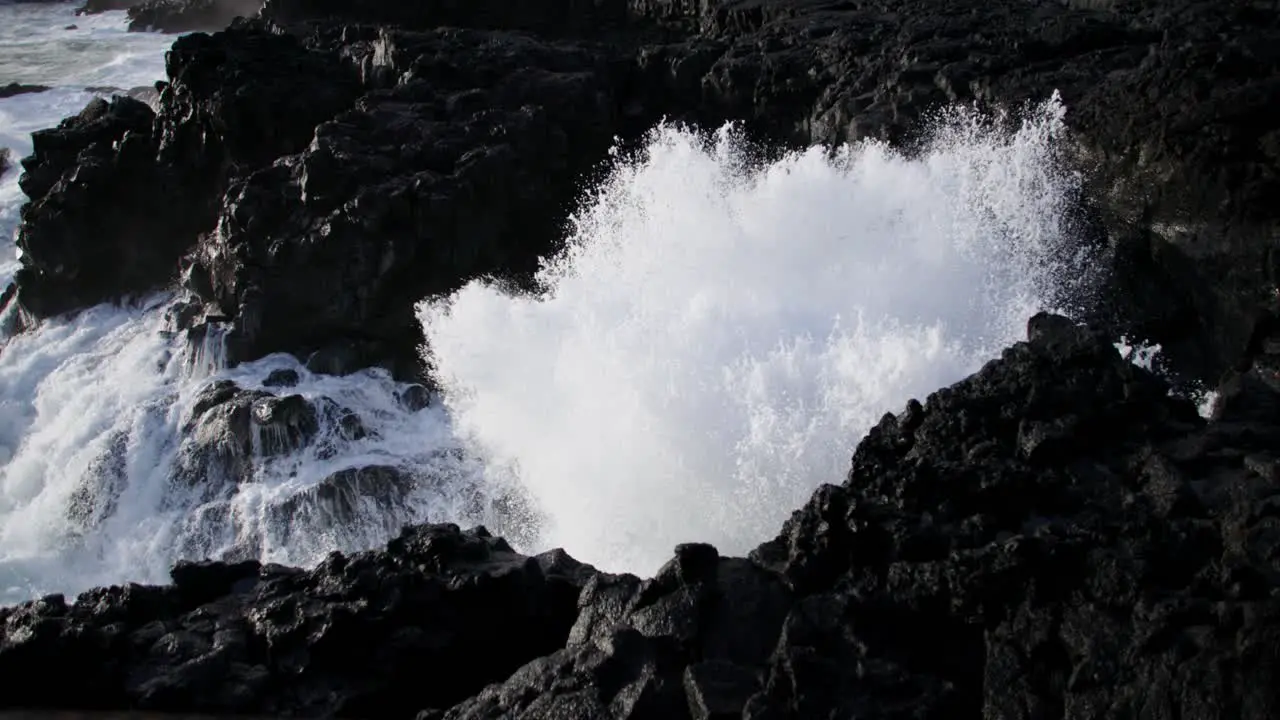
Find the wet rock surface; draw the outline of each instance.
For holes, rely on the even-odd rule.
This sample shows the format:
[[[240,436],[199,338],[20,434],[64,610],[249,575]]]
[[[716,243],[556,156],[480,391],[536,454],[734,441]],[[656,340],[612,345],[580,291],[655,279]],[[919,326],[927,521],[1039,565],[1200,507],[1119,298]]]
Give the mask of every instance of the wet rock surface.
[[[89,0],[77,9],[77,15],[89,15],[112,11],[126,11],[129,18],[129,30],[133,32],[156,31],[170,33],[180,33],[194,31],[214,31],[222,29],[237,17],[251,17],[257,15],[263,4],[262,0]]]
[[[195,31],[215,31],[223,28],[237,17],[254,17],[261,9],[263,0],[146,0],[129,8],[130,31],[157,31],[169,33],[179,33]]]
[[[219,497],[239,483],[251,480],[256,465],[267,459],[299,450],[309,445],[320,433],[323,426],[341,425],[321,416],[323,411],[300,394],[276,395],[268,391],[243,389],[227,379],[209,384],[194,400],[184,432],[187,439],[179,458],[177,476],[205,490],[206,499]]]
[[[845,483],[824,486],[749,558],[724,558],[711,545],[685,544],[652,579],[598,572],[557,551],[526,559],[482,530],[430,525],[407,529],[383,551],[331,558],[310,572],[245,562],[180,564],[169,586],[94,590],[69,605],[59,596],[0,610],[0,673],[16,680],[1,706],[117,708],[320,716],[449,718],[1025,718],[1048,717],[1270,718],[1280,709],[1275,642],[1280,639],[1280,569],[1276,517],[1280,396],[1257,367],[1226,384],[1213,419],[1207,421],[1150,372],[1126,363],[1102,334],[1043,313],[1028,322],[1028,337],[972,376],[882,419],[856,448]],[[339,513],[355,494],[393,502],[404,476],[394,468],[370,467],[340,472],[298,504]],[[71,669],[56,692],[34,678]]]
[[[91,591],[71,604],[56,596],[0,612],[4,630],[0,661],[7,680],[1,702],[8,708],[51,704],[31,683],[39,669],[58,658],[77,674],[58,705],[87,709],[117,708],[228,713],[410,717],[424,704],[451,704],[508,675],[522,664],[562,645],[575,616],[574,606],[585,568],[557,555],[526,559],[481,530],[463,532],[452,526],[425,526],[406,531],[383,551],[346,557],[336,555],[310,572],[248,562],[181,564],[173,569],[173,585],[162,588],[131,586]]]
[[[117,297],[174,284],[181,269],[179,261],[197,234],[212,227],[222,191],[231,175],[272,163],[277,156],[306,147],[316,123],[353,101],[356,88],[352,74],[333,57],[304,50],[294,36],[228,31],[222,44],[201,33],[177,39],[165,60],[170,82],[161,85],[157,114],[141,101],[122,96],[92,101],[79,116],[65,120],[58,128],[33,133],[33,155],[23,160],[22,188],[31,200],[23,209],[18,244],[23,250],[23,265],[18,274],[17,302],[38,319]]]
[[[0,85],[0,99],[14,97],[19,95],[44,92],[50,89],[48,86],[12,82],[5,85]]]
[[[1095,333],[1056,316],[1033,317],[1022,342],[969,378],[883,419],[857,447],[845,482],[824,487],[748,558],[724,558],[710,545],[684,545],[653,579],[599,573],[558,551],[527,559],[484,531],[441,526],[410,527],[385,550],[331,559],[309,571],[246,563],[179,565],[169,587],[122,586],[0,609],[0,706],[437,718],[1179,718],[1267,718],[1279,716],[1280,544],[1280,320],[1275,263],[1280,12],[1273,3],[999,2],[560,0],[424,4],[327,0],[268,0],[259,19],[176,41],[156,110],[125,97],[101,101],[37,138],[24,166],[23,267],[6,297],[39,318],[176,282],[193,298],[180,317],[196,333],[225,324],[233,362],[288,350],[315,372],[341,374],[381,363],[412,377],[419,338],[412,304],[486,274],[525,285],[539,257],[555,250],[565,213],[614,140],[633,141],[662,116],[709,126],[740,118],[754,134],[785,145],[907,138],[924,112],[953,101],[1019,105],[1061,91],[1092,193],[1081,222],[1115,250],[1116,276]],[[318,441],[318,427],[365,432],[341,407],[290,395],[283,375],[269,392],[212,384],[191,410],[192,480],[249,477],[258,458]],[[337,472],[290,508],[290,518],[349,512],[354,502],[403,502],[403,471],[372,465]],[[1121,329],[1162,342],[1184,376],[1224,380],[1210,421],[1153,375],[1124,362],[1108,341]],[[426,388],[400,401],[421,410]]]
[[[615,139],[632,141],[663,117],[711,127],[733,118],[761,138],[792,146],[873,138],[910,141],[927,112],[958,101],[1016,109],[1060,90],[1078,146],[1075,159],[1088,175],[1089,202],[1081,209],[1082,240],[1113,247],[1116,289],[1099,302],[1093,320],[1138,339],[1157,341],[1182,374],[1212,383],[1236,364],[1275,294],[1276,176],[1276,74],[1280,11],[1265,2],[1094,3],[858,0],[678,3],[661,0],[416,3],[270,0],[258,20],[177,41],[151,128],[116,123],[112,140],[130,131],[131,141],[103,146],[69,138],[77,150],[93,148],[85,162],[47,160],[49,142],[37,148],[33,162],[48,183],[68,178],[49,198],[37,192],[22,225],[28,263],[17,298],[37,318],[177,280],[230,328],[232,362],[283,350],[305,358],[337,343],[358,347],[356,366],[390,366],[401,377],[418,373],[412,303],[487,274],[520,284],[559,240],[567,213]],[[124,218],[101,226],[91,243],[74,230],[77,216]],[[100,253],[137,262],[91,263]]]

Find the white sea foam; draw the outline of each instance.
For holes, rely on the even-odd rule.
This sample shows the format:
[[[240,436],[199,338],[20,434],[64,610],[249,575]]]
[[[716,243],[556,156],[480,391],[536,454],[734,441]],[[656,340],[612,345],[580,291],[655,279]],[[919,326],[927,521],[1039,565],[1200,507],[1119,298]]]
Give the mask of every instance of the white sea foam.
[[[312,565],[333,550],[358,550],[382,544],[405,523],[468,517],[468,478],[478,476],[471,462],[457,452],[450,421],[439,406],[413,412],[396,400],[404,388],[382,371],[371,370],[344,377],[313,375],[290,356],[278,355],[207,375],[190,355],[197,350],[165,332],[165,298],[152,298],[145,307],[96,307],[73,318],[45,322],[37,331],[12,338],[0,351],[0,603],[51,591],[76,592],[95,585],[125,581],[164,581],[171,564],[181,558],[250,557],[296,565]],[[320,435],[301,452],[255,459],[249,472],[235,477],[206,476],[190,481],[182,473],[206,450],[197,435],[184,431],[201,390],[219,380],[231,380],[244,389],[300,395],[323,409]],[[307,492],[338,471],[374,466],[396,468],[412,480],[405,494],[381,499],[374,493],[357,500],[352,511],[309,497]],[[354,410],[369,433],[362,438],[342,434],[337,409]],[[265,388],[263,382],[273,370],[297,371],[300,383],[293,388]]]
[[[221,369],[216,341],[191,347],[166,331],[167,298],[157,297],[132,308],[97,306],[77,316],[44,322],[36,331],[0,341],[0,603],[50,592],[76,592],[98,584],[127,581],[163,581],[171,564],[179,558],[247,556],[300,565],[312,564],[334,549],[354,550],[380,545],[405,522],[466,517],[469,461],[457,452],[449,421],[439,407],[412,413],[396,400],[404,387],[377,370],[341,378],[312,375],[292,357],[274,356],[230,370]],[[86,87],[130,88],[163,78],[163,52],[174,36],[125,33],[122,12],[76,19],[70,3],[0,6],[0,76],[7,81],[52,85],[53,90],[0,100],[0,147],[10,147],[15,161],[30,152],[30,133],[77,112],[96,94]],[[203,477],[192,486],[181,475],[201,448],[185,429],[200,391],[214,381],[231,380],[248,390],[259,390],[270,371],[288,368],[299,372],[299,386],[278,393],[297,393],[318,405],[355,410],[370,433],[358,439],[342,435],[329,412],[316,442],[299,453],[256,460],[246,477]],[[373,494],[357,499],[351,512],[333,499],[308,500],[308,492],[336,472],[370,466],[395,467],[413,481],[406,495],[379,503]],[[0,289],[9,282],[17,265],[13,240],[24,198],[17,184],[17,170],[0,177]]]
[[[405,388],[377,370],[340,378],[312,375],[290,357],[274,356],[230,370],[219,367],[216,343],[194,349],[166,331],[165,296],[128,308],[102,307],[47,323],[0,346],[0,602],[120,581],[161,581],[176,558],[246,556],[307,566],[331,551],[379,545],[405,521],[485,521],[531,550],[557,545],[610,569],[652,571],[678,541],[705,540],[737,553],[768,537],[819,482],[840,481],[857,438],[880,414],[966,374],[1022,334],[1026,318],[1038,308],[1057,307],[1089,281],[1086,263],[1063,253],[1073,234],[1067,209],[1077,180],[1056,158],[1062,108],[1049,102],[1010,135],[958,110],[938,121],[936,137],[917,158],[871,144],[829,155],[815,150],[763,165],[752,162],[728,130],[708,139],[671,127],[657,129],[641,156],[621,164],[576,216],[569,253],[545,268],[543,298],[513,297],[480,283],[420,310],[449,402],[412,413],[395,399]],[[123,34],[121,17],[71,18],[68,5],[0,7],[0,66],[14,80],[55,85],[55,91],[0,101],[0,143],[26,155],[31,130],[51,125],[87,103],[86,85],[132,87],[160,78],[167,37]],[[297,371],[296,393],[328,411],[318,439],[300,452],[253,460],[242,476],[186,478],[201,449],[188,427],[199,392],[221,379],[258,391],[271,370]],[[366,495],[347,513],[331,498],[298,503],[335,472],[371,466],[391,466],[413,479],[407,494],[388,504]],[[13,172],[0,179],[0,238],[11,238],[22,198]],[[369,434],[344,436],[336,407],[356,412]],[[0,286],[15,268],[12,246],[0,242]]]
[[[639,158],[621,164],[575,218],[570,252],[546,265],[541,276],[549,290],[541,297],[512,296],[486,283],[473,283],[447,301],[424,303],[419,309],[449,408],[472,447],[488,459],[490,481],[523,487],[540,513],[538,546],[557,546],[607,569],[652,572],[678,542],[700,540],[737,554],[766,539],[818,484],[842,480],[856,440],[879,416],[975,370],[1004,346],[1023,337],[1027,318],[1039,309],[1057,309],[1089,282],[1090,264],[1072,252],[1069,201],[1079,180],[1056,156],[1064,111],[1055,98],[1010,134],[962,109],[944,115],[923,152],[910,158],[876,143],[841,149],[833,158],[815,148],[757,168],[728,129],[707,140],[673,126],[658,129]]]

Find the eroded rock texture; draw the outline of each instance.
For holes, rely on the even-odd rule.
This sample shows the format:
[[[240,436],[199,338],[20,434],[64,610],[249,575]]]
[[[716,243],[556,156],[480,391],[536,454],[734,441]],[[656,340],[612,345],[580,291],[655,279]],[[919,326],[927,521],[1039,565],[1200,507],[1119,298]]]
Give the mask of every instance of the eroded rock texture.
[[[1278,9],[1267,3],[866,0],[433,2],[268,0],[260,18],[175,42],[157,110],[124,98],[98,102],[35,139],[35,153],[24,161],[23,270],[3,298],[38,318],[178,282],[193,298],[174,315],[195,334],[225,325],[233,362],[285,349],[315,372],[344,373],[378,363],[415,375],[413,303],[486,274],[525,283],[541,255],[555,251],[565,213],[614,140],[633,141],[663,115],[711,127],[731,118],[781,146],[873,138],[908,139],[923,112],[949,102],[1019,105],[1061,91],[1089,179],[1084,242],[1110,242],[1117,272],[1096,333],[1049,314],[1031,319],[1027,339],[965,380],[883,419],[858,446],[844,484],[824,486],[749,558],[725,558],[708,545],[685,545],[654,579],[599,573],[558,552],[526,559],[486,532],[434,525],[409,529],[383,551],[333,558],[312,571],[218,562],[175,568],[171,587],[98,589],[70,604],[57,596],[0,611],[0,706],[130,708],[317,716],[460,718],[1042,718],[1259,719],[1277,716],[1280,455],[1280,309],[1275,302]],[[322,409],[288,393],[296,375],[273,377],[270,393],[223,386],[191,420],[197,462],[243,463],[313,442]],[[1122,328],[1159,340],[1184,375],[1224,380],[1210,421],[1153,375],[1124,362],[1109,343]],[[340,514],[353,492],[395,503],[403,480],[395,468],[371,466],[333,475],[300,503]],[[418,409],[430,399],[425,388],[402,401]]]
[[[157,31],[171,33],[220,30],[237,17],[253,17],[259,13],[263,5],[263,0],[90,0],[77,9],[77,14],[96,14],[109,11],[127,11],[130,31]]]
[[[1079,146],[1076,159],[1090,178],[1080,241],[1113,246],[1117,288],[1100,303],[1095,321],[1159,343],[1184,375],[1214,382],[1248,353],[1260,319],[1275,313],[1276,162],[1278,10],[1262,2],[1085,3],[894,0],[681,3],[668,0],[358,3],[335,0],[270,0],[257,19],[217,34],[185,37],[175,45],[156,117],[115,113],[101,133],[66,128],[40,142],[28,163],[39,181],[21,233],[27,260],[16,299],[37,318],[179,280],[211,316],[232,324],[232,361],[284,349],[304,357],[335,344],[349,348],[356,366],[387,364],[412,375],[418,337],[411,304],[485,274],[520,282],[546,253],[554,251],[567,213],[615,138],[633,140],[663,116],[710,126],[741,119],[754,134],[785,146],[866,138],[910,139],[926,112],[957,101],[1016,108],[1061,92]],[[90,235],[80,232],[87,218],[113,217]]]
[[[1030,320],[1028,338],[974,375],[884,418],[857,447],[846,482],[823,487],[749,558],[725,558],[709,545],[682,545],[653,579],[600,573],[557,551],[526,559],[483,531],[436,525],[408,529],[384,551],[333,557],[312,571],[222,563],[177,566],[173,586],[94,590],[70,605],[58,596],[0,611],[0,671],[14,682],[0,699],[2,706],[82,707],[424,718],[935,718],[1271,718],[1280,710],[1276,640],[1280,640],[1276,500],[1280,495],[1280,459],[1274,455],[1280,397],[1254,369],[1226,384],[1213,420],[1206,421],[1151,373],[1125,363],[1103,336],[1044,313]],[[36,679],[58,669],[68,674],[56,690]],[[370,470],[364,482],[393,482],[391,474]]]

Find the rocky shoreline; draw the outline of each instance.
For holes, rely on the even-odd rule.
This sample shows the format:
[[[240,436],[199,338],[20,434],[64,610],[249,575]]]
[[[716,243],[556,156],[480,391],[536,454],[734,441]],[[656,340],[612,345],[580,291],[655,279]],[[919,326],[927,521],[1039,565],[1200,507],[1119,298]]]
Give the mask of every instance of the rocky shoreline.
[[[134,709],[306,716],[461,718],[1265,718],[1280,715],[1280,513],[1280,309],[1276,255],[1280,149],[1280,9],[1266,3],[841,0],[558,0],[433,3],[267,0],[259,17],[175,41],[156,107],[118,96],[34,136],[34,153],[23,161],[22,270],[2,297],[36,319],[175,285],[189,298],[170,319],[195,340],[224,331],[233,363],[285,350],[332,374],[380,364],[402,379],[423,381],[413,303],[489,274],[526,286],[540,256],[555,251],[566,214],[615,141],[632,142],[663,117],[709,127],[740,119],[754,136],[782,147],[878,138],[907,141],[924,112],[954,101],[1013,107],[1061,92],[1087,181],[1079,220],[1114,263],[1109,292],[1085,312],[1091,330],[1045,314],[1029,321],[1028,338],[969,378],[883,419],[857,447],[846,482],[823,488],[749,558],[724,558],[708,545],[683,545],[654,579],[600,573],[558,552],[527,559],[482,529],[410,527],[383,551],[333,557],[314,570],[215,562],[176,567],[169,587],[117,587],[0,610],[0,708]],[[1124,361],[1110,344],[1122,333],[1162,343],[1175,380],[1207,382],[1220,393],[1208,422],[1163,380]],[[256,417],[259,398],[228,390],[225,417]]]
[[[971,377],[883,419],[857,448],[845,483],[825,486],[748,558],[725,558],[709,545],[682,545],[654,579],[598,572],[557,551],[526,558],[484,530],[442,525],[408,528],[383,551],[338,555],[308,571],[249,562],[180,564],[165,587],[126,586],[90,591],[70,605],[58,595],[0,611],[0,677],[7,678],[2,706],[347,717],[496,718],[1039,718],[1043,717],[1270,718],[1279,708],[1279,557],[1277,396],[1254,371],[1225,388],[1210,422],[1153,375],[1124,361],[1104,336],[1043,313],[1029,321],[1028,337]]]

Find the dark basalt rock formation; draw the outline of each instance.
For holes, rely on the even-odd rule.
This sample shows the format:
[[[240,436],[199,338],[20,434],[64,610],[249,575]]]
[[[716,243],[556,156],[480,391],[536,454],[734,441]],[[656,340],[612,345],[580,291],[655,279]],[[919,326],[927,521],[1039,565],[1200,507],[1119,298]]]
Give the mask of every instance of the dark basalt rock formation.
[[[129,8],[129,31],[157,31],[169,33],[180,33],[194,31],[211,31],[224,28],[237,17],[252,17],[258,14],[263,4],[262,0],[145,0]]]
[[[194,31],[213,31],[222,29],[237,17],[251,17],[257,15],[263,4],[263,0],[89,0],[76,10],[76,15],[97,14],[110,11],[128,11],[130,32],[158,31],[169,33],[180,33]]]
[[[0,702],[5,707],[131,708],[164,711],[199,711],[319,716],[333,711],[349,717],[409,717],[424,705],[450,705],[505,677],[523,663],[561,647],[575,618],[575,603],[588,568],[554,553],[530,559],[512,552],[505,542],[481,530],[462,532],[453,526],[425,526],[406,531],[383,551],[345,557],[336,555],[309,572],[251,562],[181,564],[173,569],[173,585],[163,588],[131,586],[91,591],[70,604],[57,596],[0,611],[0,669],[7,681]],[[56,664],[74,674],[61,691],[35,681]]]
[[[368,93],[350,110],[317,127],[310,147],[234,184],[226,194],[218,226],[192,253],[187,285],[235,320],[227,342],[235,357],[255,357],[276,351],[320,346],[334,336],[360,338],[372,351],[358,361],[311,369],[347,373],[386,353],[412,358],[417,349],[413,304],[424,295],[451,292],[465,279],[489,273],[528,273],[559,231],[557,214],[546,212],[571,197],[577,180],[607,149],[618,125],[609,66],[581,48],[536,42],[520,36],[445,30],[410,34],[385,32],[370,38],[378,47],[364,72],[375,75],[394,67],[401,76],[396,86]],[[463,57],[468,70],[457,70]]]
[[[824,487],[746,560],[688,544],[651,580],[599,573],[557,552],[526,559],[487,533],[437,525],[409,529],[383,551],[333,558],[312,571],[219,562],[174,568],[173,587],[99,589],[70,604],[55,597],[0,611],[1,706],[123,708],[283,714],[442,718],[1062,718],[1259,719],[1280,715],[1280,559],[1276,498],[1280,496],[1280,305],[1275,264],[1280,10],[1268,3],[847,0],[555,0],[451,2],[268,0],[260,18],[175,42],[156,110],[123,97],[97,103],[38,137],[24,165],[23,267],[5,299],[39,318],[177,281],[190,297],[173,318],[197,337],[223,324],[233,362],[289,350],[313,371],[340,374],[380,363],[411,376],[419,341],[412,304],[486,274],[525,287],[540,256],[555,251],[565,215],[612,143],[633,141],[662,116],[706,126],[740,118],[754,135],[784,146],[878,138],[907,141],[924,112],[953,101],[1012,106],[1062,91],[1091,195],[1081,208],[1082,241],[1111,244],[1115,290],[1097,306],[1097,333],[1048,314],[1031,319],[1027,338],[971,377],[883,419],[857,447],[846,482]],[[193,482],[207,482],[217,461],[235,479],[271,453],[367,432],[359,418],[333,404],[215,384],[192,412]],[[369,466],[339,472],[282,512],[302,523],[317,512],[347,513],[357,495],[395,506],[409,481],[397,467]],[[1183,375],[1215,380],[1229,369],[1210,422],[1154,375],[1125,363],[1107,340],[1123,329],[1160,342]],[[426,388],[400,399],[421,410]]]
[[[13,97],[24,94],[45,92],[51,88],[41,85],[24,84],[13,82],[6,85],[0,86],[0,99]]]
[[[7,148],[0,148],[0,177],[1,177],[10,170],[11,164],[10,160],[11,156],[11,151]],[[0,303],[1,306],[4,303]]]
[[[97,14],[105,12],[127,10],[137,5],[141,4],[144,0],[88,0],[76,10],[76,15],[86,15]]]
[[[65,120],[58,128],[33,133],[33,155],[23,160],[22,188],[31,200],[24,208],[18,243],[24,252],[17,301],[35,317],[47,317],[123,295],[161,287],[174,281],[180,258],[198,232],[213,225],[220,194],[231,176],[270,164],[277,156],[306,147],[316,123],[352,102],[356,88],[352,73],[332,56],[306,51],[293,36],[228,31],[229,44],[216,43],[207,35],[189,35],[176,41],[165,62],[171,81],[161,87],[158,115],[141,102],[124,97],[93,101],[79,116]]]
[[[117,295],[148,290],[172,273],[172,258],[181,249],[169,240],[168,228],[177,220],[147,198],[156,185],[157,169],[151,159],[153,111],[144,103],[123,96],[111,100],[95,99],[78,115],[63,121],[57,128],[32,133],[33,154],[22,161],[24,171],[19,185],[31,201],[23,207],[18,245],[24,252],[23,265],[17,274],[18,300],[33,316],[44,317],[83,307]]]
[[[555,244],[568,209],[613,138],[634,139],[662,116],[709,125],[739,118],[756,135],[789,146],[867,138],[908,139],[925,112],[953,102],[1017,106],[1061,90],[1090,180],[1091,201],[1081,219],[1085,240],[1111,243],[1118,286],[1095,313],[1116,331],[1159,342],[1183,374],[1213,382],[1239,359],[1274,294],[1275,193],[1278,93],[1273,92],[1280,10],[1252,2],[1081,3],[896,0],[677,3],[669,0],[632,0],[439,3],[269,0],[259,21],[177,43],[152,131],[88,163],[110,169],[67,182],[84,190],[32,204],[24,223],[30,270],[20,278],[19,301],[37,318],[176,280],[175,255],[186,253],[181,279],[214,316],[232,318],[232,361],[285,349],[302,357],[337,343],[358,347],[356,365],[389,364],[410,375],[418,341],[411,304],[485,274],[519,282]],[[77,218],[112,214],[145,220],[107,222],[91,236],[71,231]],[[131,262],[100,263],[99,250]]]
[[[59,596],[0,611],[0,673],[11,681],[0,706],[124,708],[344,716],[464,720],[527,718],[792,718],[831,717],[975,719],[1131,717],[1264,720],[1279,712],[1280,561],[1277,557],[1280,395],[1270,375],[1253,369],[1229,382],[1209,423],[1151,373],[1126,363],[1102,335],[1042,313],[1028,324],[1028,337],[972,376],[882,419],[857,448],[845,483],[824,486],[748,559],[721,557],[710,545],[683,545],[652,580],[597,572],[557,552],[526,559],[486,533],[439,525],[409,529],[383,551],[331,558],[313,571],[219,563],[177,566],[173,586],[97,589],[68,606]],[[368,468],[320,489],[359,481],[395,487],[396,470]],[[36,681],[57,669],[65,673],[58,689]]]

